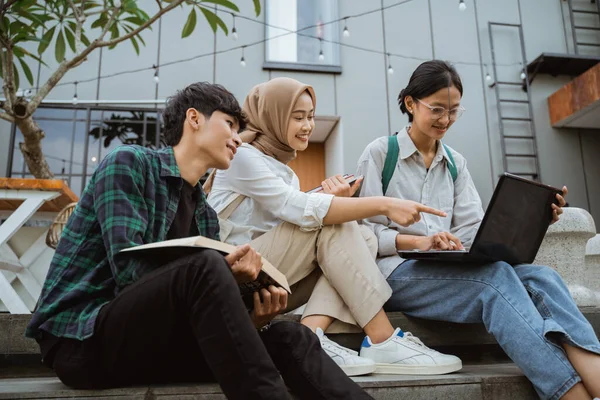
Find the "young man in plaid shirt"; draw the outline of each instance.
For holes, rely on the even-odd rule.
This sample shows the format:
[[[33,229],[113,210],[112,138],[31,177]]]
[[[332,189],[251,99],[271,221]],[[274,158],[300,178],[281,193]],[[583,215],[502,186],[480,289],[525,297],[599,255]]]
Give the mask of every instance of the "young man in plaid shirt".
[[[265,326],[287,303],[287,292],[272,286],[255,295],[254,309],[249,315],[240,296],[237,283],[255,279],[261,267],[260,255],[246,245],[225,257],[212,250],[199,250],[191,255],[184,255],[162,265],[145,259],[119,255],[120,250],[142,244],[196,235],[218,239],[219,227],[216,213],[207,203],[199,181],[209,168],[227,169],[241,142],[237,133],[246,124],[240,106],[232,94],[219,85],[196,82],[170,98],[164,113],[164,138],[168,146],[160,150],[152,150],[138,146],[122,146],[110,153],[95,171],[63,233],[26,335],[39,341],[44,364],[53,368],[63,383],[76,388],[102,388],[147,384],[217,380],[229,399],[291,399],[284,382],[303,399],[370,399],[321,349],[317,336],[300,324],[281,322]]]

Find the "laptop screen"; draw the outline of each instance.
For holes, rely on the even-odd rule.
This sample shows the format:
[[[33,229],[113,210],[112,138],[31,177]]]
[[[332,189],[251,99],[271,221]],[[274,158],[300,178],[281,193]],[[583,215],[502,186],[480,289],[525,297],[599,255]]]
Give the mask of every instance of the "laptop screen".
[[[496,259],[501,259],[512,264],[529,263],[533,262],[552,218],[551,203],[555,202],[555,195],[559,190],[551,187],[506,174],[501,177],[473,244],[472,251]]]

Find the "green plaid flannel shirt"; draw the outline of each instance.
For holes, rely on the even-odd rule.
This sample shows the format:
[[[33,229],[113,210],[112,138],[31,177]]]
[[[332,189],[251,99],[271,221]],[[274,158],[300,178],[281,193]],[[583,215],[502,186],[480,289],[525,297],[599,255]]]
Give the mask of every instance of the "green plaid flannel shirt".
[[[93,335],[95,321],[101,307],[113,299],[119,291],[136,281],[156,267],[142,260],[114,256],[121,250],[133,246],[165,240],[168,231],[176,213],[183,183],[171,146],[156,151],[138,146],[121,146],[105,157],[92,176],[63,232],[50,267],[38,304],[26,331],[26,337],[38,338],[41,330],[58,337],[65,337],[83,340]],[[196,185],[199,192],[195,218],[199,234],[214,239],[219,238],[219,227],[216,212],[207,204],[201,185]]]

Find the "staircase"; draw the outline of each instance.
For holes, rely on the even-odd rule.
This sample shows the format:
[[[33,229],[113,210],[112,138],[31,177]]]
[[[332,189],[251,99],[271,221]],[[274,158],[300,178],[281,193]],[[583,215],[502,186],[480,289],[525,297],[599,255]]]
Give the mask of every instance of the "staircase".
[[[600,54],[600,0],[568,0],[569,15],[575,54]]]
[[[527,75],[525,48],[522,25],[516,24],[489,22],[488,26],[493,70],[496,81],[493,85],[495,91],[501,141],[502,158],[504,171],[533,180],[541,180],[534,120],[529,87],[530,82]],[[520,81],[514,80],[504,80],[498,79],[498,62],[495,50],[494,35],[500,30],[514,30],[518,31],[522,70],[526,78]],[[509,89],[520,88],[524,89],[524,95],[514,90]]]
[[[439,376],[419,376],[375,375],[356,377],[355,381],[377,400],[408,399],[414,400],[447,399],[475,400],[482,399],[507,400],[538,399],[531,385],[516,366],[511,363],[481,324],[454,324],[410,318],[401,313],[387,313],[393,325],[402,327],[406,331],[410,331],[432,347],[442,351],[459,355],[464,361],[464,368],[457,373]],[[84,391],[70,389],[62,384],[49,369],[40,364],[39,349],[34,341],[23,337],[30,315],[13,315],[1,313],[0,318],[0,399],[109,399],[113,400],[128,399],[158,399],[171,400],[178,399],[219,400],[225,398],[217,384],[163,385],[114,389],[98,391]],[[332,339],[346,346],[357,349],[362,339],[362,334],[328,334]],[[600,335],[600,308],[583,309],[584,314]],[[285,315],[282,319],[299,320],[299,315]]]

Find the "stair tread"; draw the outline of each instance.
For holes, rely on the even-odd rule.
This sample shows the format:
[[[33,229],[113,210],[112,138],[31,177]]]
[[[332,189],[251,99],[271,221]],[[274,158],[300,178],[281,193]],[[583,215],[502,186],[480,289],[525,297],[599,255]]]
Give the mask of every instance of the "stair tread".
[[[152,395],[154,399],[163,396],[185,395],[218,394],[223,393],[217,383],[161,385],[142,387],[133,387],[102,390],[79,390],[71,389],[64,385],[55,377],[43,377],[40,378],[0,379],[0,399],[69,398],[77,397],[108,398],[127,398]],[[501,364],[475,365],[465,365],[461,371],[452,374],[431,376],[385,375],[371,375],[353,378],[362,388],[383,388],[452,385],[463,385],[489,383],[504,383],[530,385],[522,373],[513,363],[505,363]]]

